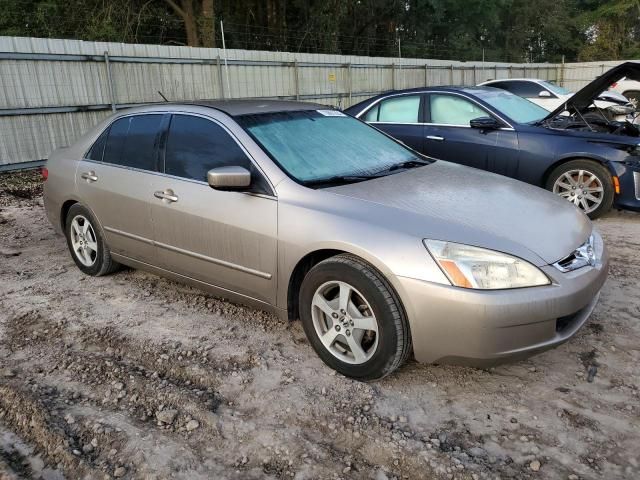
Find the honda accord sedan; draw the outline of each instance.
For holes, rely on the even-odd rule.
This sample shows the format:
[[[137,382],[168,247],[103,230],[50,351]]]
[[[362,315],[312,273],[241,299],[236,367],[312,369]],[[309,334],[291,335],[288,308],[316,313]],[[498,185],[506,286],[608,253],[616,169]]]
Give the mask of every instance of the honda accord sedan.
[[[163,104],[136,108],[114,114],[68,148],[59,149],[48,159],[45,204],[50,223],[65,236],[72,259],[83,273],[97,277],[125,265],[195,285],[218,296],[272,311],[286,319],[300,318],[311,345],[326,364],[344,374],[360,380],[378,379],[397,369],[413,351],[417,361],[485,365],[530,355],[565,342],[584,324],[594,307],[607,274],[608,258],[604,244],[587,217],[559,197],[514,180],[443,161],[427,159],[361,121],[319,104],[273,101],[218,101],[189,104]]]
[[[628,62],[612,69],[573,95],[552,112],[507,91],[489,87],[432,87],[390,92],[372,98],[346,109],[346,113],[366,121],[425,155],[497,173],[548,189],[569,201],[591,217],[595,219],[614,207],[640,211],[640,126],[632,121],[616,121],[606,112],[594,106],[594,100],[620,77],[640,78],[640,63]]]

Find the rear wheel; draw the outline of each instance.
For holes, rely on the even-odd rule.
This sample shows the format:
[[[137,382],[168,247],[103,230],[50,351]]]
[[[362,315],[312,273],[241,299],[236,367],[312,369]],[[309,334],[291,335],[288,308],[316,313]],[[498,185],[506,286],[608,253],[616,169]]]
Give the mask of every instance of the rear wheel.
[[[72,257],[78,268],[86,274],[94,276],[101,276],[116,271],[120,265],[112,259],[103,234],[96,219],[87,208],[79,204],[74,204],[68,211],[65,224],[65,231],[68,247]]]
[[[573,160],[560,165],[553,170],[548,178],[546,188],[556,194],[569,201],[594,220],[610,210],[613,204],[614,192],[612,176],[604,166],[591,160]]]
[[[304,278],[300,292],[300,315],[306,335],[316,352],[327,365],[345,375],[360,380],[372,380],[384,377],[400,366],[408,357],[411,344],[409,326],[397,295],[379,272],[362,260],[352,255],[342,254],[328,259],[314,266]]]

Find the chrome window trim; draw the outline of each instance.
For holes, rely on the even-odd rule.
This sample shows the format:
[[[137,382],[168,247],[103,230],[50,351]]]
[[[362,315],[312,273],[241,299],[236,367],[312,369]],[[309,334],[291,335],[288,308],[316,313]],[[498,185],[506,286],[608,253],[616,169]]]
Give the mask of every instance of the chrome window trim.
[[[91,159],[84,158],[81,162],[92,163],[98,165],[103,165],[141,173],[153,175],[187,182],[209,187],[211,188],[207,182],[166,174],[162,172],[157,172],[121,165],[105,162],[101,162]],[[230,191],[227,193],[238,193],[273,200],[277,200],[277,195],[271,195],[259,193],[239,191],[235,192]]]
[[[410,95],[438,94],[447,95],[456,95],[464,98],[479,106],[482,109],[493,115],[509,127],[502,127],[498,130],[515,131],[513,125],[502,117],[502,116],[492,111],[488,111],[486,107],[475,100],[464,94],[459,92],[425,90],[418,92],[406,92],[389,95],[378,99],[366,107],[354,116],[359,119],[361,116],[380,102],[393,96]],[[412,123],[384,122],[365,122],[371,124],[408,125],[444,126],[442,127],[456,127],[471,128],[470,125],[461,125],[445,124],[424,122]]]
[[[203,118],[212,122],[218,125],[232,138],[245,154],[249,160],[265,178],[273,194],[272,195],[249,192],[236,192],[267,198],[277,198],[276,191],[272,181],[246,148],[233,133],[222,123],[218,120],[208,115],[180,110],[168,110],[159,112],[143,112],[127,113],[116,117],[102,130],[83,155],[82,162],[89,162],[101,165],[107,165],[139,172],[169,177],[179,180],[206,185],[208,186],[207,182],[167,174],[163,172],[158,172],[101,161],[85,158],[99,137],[107,130],[118,120],[129,117],[145,115],[171,115],[175,114],[184,115],[188,115]]]

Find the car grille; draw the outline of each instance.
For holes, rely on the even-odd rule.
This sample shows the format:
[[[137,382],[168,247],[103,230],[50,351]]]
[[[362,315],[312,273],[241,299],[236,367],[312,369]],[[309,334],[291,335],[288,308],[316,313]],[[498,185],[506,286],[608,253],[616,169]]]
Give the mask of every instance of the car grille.
[[[553,266],[562,272],[565,273],[587,266],[595,266],[596,262],[596,256],[594,248],[594,242],[595,240],[592,234],[587,241],[566,257],[553,264]]]
[[[634,183],[635,189],[635,195],[636,199],[640,200],[640,172],[633,172]]]

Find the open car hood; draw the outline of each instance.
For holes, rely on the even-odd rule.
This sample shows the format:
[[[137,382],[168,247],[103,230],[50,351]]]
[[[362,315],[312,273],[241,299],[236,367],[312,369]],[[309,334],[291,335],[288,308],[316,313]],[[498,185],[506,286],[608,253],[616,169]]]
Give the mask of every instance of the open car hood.
[[[640,81],[640,62],[626,62],[612,68],[605,73],[601,75],[574,94],[564,103],[547,115],[544,120],[553,119],[569,108],[572,107],[580,111],[592,105],[599,95],[610,87],[610,85],[624,77],[633,80]]]

